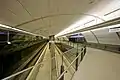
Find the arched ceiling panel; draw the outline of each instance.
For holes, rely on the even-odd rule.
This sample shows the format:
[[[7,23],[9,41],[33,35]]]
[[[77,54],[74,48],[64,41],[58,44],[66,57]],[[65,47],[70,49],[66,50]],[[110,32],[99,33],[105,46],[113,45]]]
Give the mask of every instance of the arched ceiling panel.
[[[107,3],[111,3],[110,4],[115,0],[109,1],[111,0],[1,0],[0,3],[0,13],[1,11],[0,17],[1,23],[4,24],[11,25],[12,27],[16,27],[15,26],[25,22],[27,21],[34,20],[34,19],[42,17],[51,15],[64,14],[78,14],[77,15],[70,16],[67,15],[65,16],[60,16],[49,18],[43,19],[43,23],[35,21],[34,23],[32,22],[29,23],[25,25],[19,26],[17,27],[28,31],[32,31],[34,33],[36,33],[46,35],[48,36],[52,34],[56,34],[68,27],[72,24],[73,24],[77,21],[84,17],[89,16],[87,15],[80,14],[81,13],[85,13],[93,15],[97,15],[93,12],[97,12],[98,10],[102,10],[98,12],[105,12],[102,9],[104,8],[100,8],[102,3],[104,7]],[[40,27],[42,27],[38,25],[46,26],[45,27],[42,31],[34,31]],[[97,16],[101,17],[101,13],[97,13],[99,14]],[[118,5],[117,7],[114,8],[118,8]],[[71,30],[66,31],[67,32]],[[87,20],[86,22],[88,22]]]
[[[33,18],[37,18],[43,16],[49,15],[49,8],[48,3],[51,4],[47,1],[49,0],[19,0],[19,2],[21,2],[29,12],[32,17]]]
[[[31,14],[33,17],[37,17],[44,16],[52,14],[65,13],[78,13],[86,11],[89,11],[87,10],[93,7],[93,6],[97,4],[98,1],[99,3],[99,0],[19,0],[26,8]]]
[[[65,16],[66,15],[62,15],[58,16],[50,18],[51,30],[54,32],[52,32],[54,35],[58,33],[59,31],[65,29],[63,28],[67,28],[70,24],[78,19],[79,16],[80,18],[80,15],[76,16],[71,15],[73,16],[69,15]],[[53,31],[54,29],[55,31]],[[56,29],[57,30],[55,30],[55,29]]]
[[[120,45],[120,38],[118,36],[115,32],[109,32],[109,29],[107,28],[105,29],[104,27],[103,29],[93,30],[94,33],[98,39],[100,43],[105,44],[119,45]]]
[[[81,32],[84,36],[87,42],[96,43],[98,43],[95,37],[90,31],[85,31],[87,32]]]
[[[31,32],[35,32],[37,30],[41,30],[46,27],[44,26],[46,25],[44,25],[42,20],[37,20],[39,21],[32,22],[28,24],[27,24],[17,27],[25,30],[29,30]]]
[[[119,3],[120,5],[120,0],[98,0],[98,2],[97,0],[98,4],[94,5],[94,7],[90,9],[86,12],[84,13],[88,13],[86,14],[91,15],[95,17],[95,19],[96,23],[94,24],[91,23],[85,27],[89,27],[89,25],[93,25],[104,22],[109,20],[114,19],[118,17],[120,17],[120,7]],[[69,27],[69,28],[67,28],[62,31],[55,36],[57,36],[67,34],[71,32],[75,32],[73,31],[78,30],[84,28],[84,27],[78,24],[82,21],[82,25],[83,24],[89,21],[84,15],[83,20],[81,19],[78,21],[74,23],[76,24],[71,24]],[[79,26],[81,27],[77,27],[79,28],[74,30],[70,30],[68,29],[72,26],[73,29],[75,28],[73,27]],[[88,18],[90,19],[90,15]],[[92,2],[97,1],[95,0]],[[75,25],[77,26],[74,26]]]
[[[10,24],[7,24],[12,26],[19,24],[23,22],[31,19],[31,18],[27,12],[25,10],[21,4],[16,0],[1,0],[0,3],[0,18],[5,20],[6,21],[10,23]],[[6,24],[8,23],[4,22]]]

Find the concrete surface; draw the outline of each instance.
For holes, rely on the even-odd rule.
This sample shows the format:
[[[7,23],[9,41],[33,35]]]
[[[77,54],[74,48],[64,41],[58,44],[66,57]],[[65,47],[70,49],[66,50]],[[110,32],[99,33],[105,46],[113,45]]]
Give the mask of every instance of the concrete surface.
[[[36,80],[51,80],[51,56],[50,51],[48,46],[43,60],[42,65],[39,69],[39,71],[36,77]]]
[[[87,48],[87,53],[84,58],[80,65],[79,64],[79,69],[75,74],[72,80],[120,80],[120,63],[119,65],[120,59],[120,54],[117,54],[112,52],[104,51],[96,49],[91,48]]]

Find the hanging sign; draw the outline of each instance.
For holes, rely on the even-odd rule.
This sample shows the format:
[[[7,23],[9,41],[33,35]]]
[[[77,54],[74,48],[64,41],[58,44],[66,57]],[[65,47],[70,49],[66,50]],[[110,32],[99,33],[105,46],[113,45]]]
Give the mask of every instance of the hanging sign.
[[[120,27],[114,27],[116,28],[111,28],[110,27],[109,32],[120,32]]]

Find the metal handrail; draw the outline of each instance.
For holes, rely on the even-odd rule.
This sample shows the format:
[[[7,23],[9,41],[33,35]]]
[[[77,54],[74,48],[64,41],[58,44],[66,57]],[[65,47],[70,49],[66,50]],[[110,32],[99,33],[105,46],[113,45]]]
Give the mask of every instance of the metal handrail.
[[[60,54],[61,57],[63,54],[63,52],[59,50],[59,48],[55,45],[57,50]],[[64,57],[62,58],[66,59],[69,64],[71,63],[65,58],[67,57]],[[75,70],[73,67],[72,65],[72,69]]]
[[[41,65],[41,61],[39,64],[32,66],[23,70],[11,75],[5,78],[1,79],[2,80],[7,80],[18,75],[27,71],[31,69],[36,66]]]
[[[32,69],[32,70],[37,66],[41,65],[41,62],[36,63],[35,65],[23,70],[11,75],[7,77],[2,79],[3,80],[7,80],[20,74]],[[68,70],[76,60],[76,59],[80,58],[78,57],[82,55],[80,53],[70,64],[66,69],[57,79],[58,80],[67,72],[65,71],[69,71]],[[80,52],[83,53],[85,48],[82,48],[84,49]],[[45,50],[44,53],[46,50],[46,48],[43,49]],[[40,60],[42,57],[39,57]],[[27,79],[29,80],[28,77]],[[56,47],[57,47],[57,46],[56,45]],[[41,56],[42,56],[42,55],[41,54]],[[31,72],[32,72],[32,71],[31,70]],[[29,73],[29,75],[30,75],[30,74]],[[30,77],[29,76],[29,78],[30,78]]]
[[[80,58],[78,57],[82,55],[80,53],[70,64],[66,69],[57,79],[57,80],[61,80],[59,79],[67,72],[65,71],[69,71],[68,70],[76,60],[78,58]],[[82,48],[84,49],[80,52],[83,53],[85,48]]]
[[[5,78],[1,79],[2,80],[7,80],[20,74],[32,69],[37,66],[41,65],[41,62],[38,63],[33,66],[27,68],[18,72],[11,75]],[[41,54],[42,55],[38,58],[43,58],[41,56],[43,55]],[[46,50],[46,48],[43,49]]]
[[[47,48],[48,44],[47,44],[42,53],[38,59],[35,65],[32,69],[32,70],[26,79],[26,80],[30,80],[31,77],[35,71],[37,66],[39,66],[37,64],[41,63],[41,60],[46,51],[46,50],[48,47]]]

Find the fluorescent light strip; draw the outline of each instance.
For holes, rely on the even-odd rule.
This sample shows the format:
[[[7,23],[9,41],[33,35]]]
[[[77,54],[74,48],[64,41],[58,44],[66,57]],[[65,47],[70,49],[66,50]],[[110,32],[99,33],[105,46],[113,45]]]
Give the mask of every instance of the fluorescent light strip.
[[[71,32],[73,32],[79,29],[81,29],[85,27],[89,27],[84,25],[89,24],[92,22],[96,21],[94,17],[88,16],[89,17],[85,17],[79,20],[71,25],[67,28],[55,35],[55,37],[61,36],[62,35],[67,34]]]
[[[8,28],[8,29],[12,28],[12,27],[1,24],[0,25],[1,27]]]
[[[99,28],[91,30],[92,31],[94,31],[102,29],[107,29],[111,28],[120,27],[120,24],[115,24],[117,25],[114,25],[106,27]],[[62,35],[64,34],[60,34],[60,33],[54,36],[57,37]],[[85,31],[81,33],[86,33],[88,31]],[[69,30],[68,34],[70,32]],[[78,33],[80,33],[79,31]],[[75,30],[74,29],[74,31],[75,31]],[[71,30],[71,32],[72,32],[72,31]],[[76,33],[75,32],[75,34],[76,34]]]
[[[99,28],[91,30],[92,31],[94,31],[104,29],[108,29],[113,28],[120,27],[120,24],[115,24],[117,25],[114,25],[106,27]],[[71,35],[78,34],[82,33],[83,34],[91,31],[89,30],[87,31],[74,33],[72,34],[68,34]],[[67,34],[67,36],[68,36],[68,35]]]
[[[106,27],[99,28],[91,30],[92,31],[94,31],[104,29],[108,29],[118,27],[120,27],[120,24],[115,24],[117,25],[114,25]]]
[[[37,36],[41,36],[42,35],[33,34],[33,33],[22,30],[8,26],[6,25],[0,24],[0,28],[1,27],[14,30],[17,31],[29,34]]]

